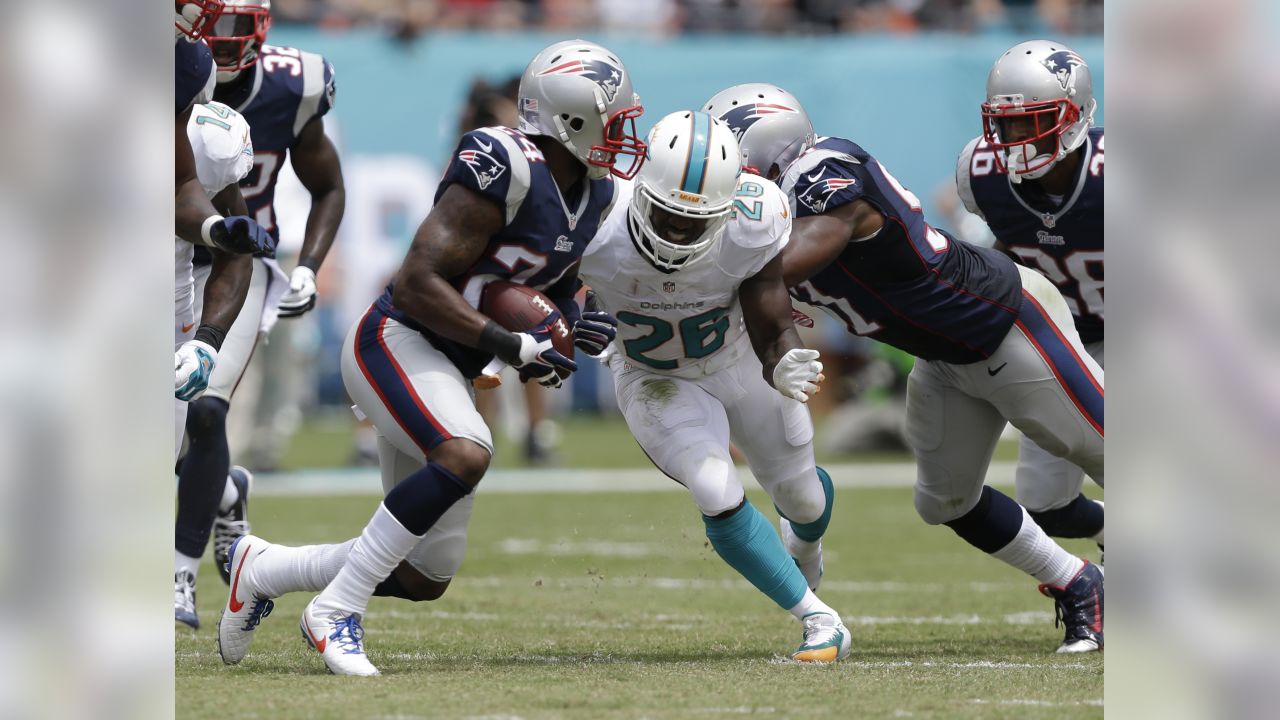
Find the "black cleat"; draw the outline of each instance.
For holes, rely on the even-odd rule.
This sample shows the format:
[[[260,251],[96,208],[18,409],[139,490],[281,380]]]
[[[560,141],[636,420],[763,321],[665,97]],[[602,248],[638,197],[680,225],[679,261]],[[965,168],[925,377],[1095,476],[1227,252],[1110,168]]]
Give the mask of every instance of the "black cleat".
[[[1055,599],[1055,628],[1061,622],[1066,628],[1063,643],[1057,648],[1057,653],[1080,653],[1103,650],[1104,574],[1098,567],[1086,560],[1083,567],[1065,588],[1042,584],[1038,587],[1043,594]]]
[[[253,475],[246,469],[240,466],[232,466],[228,475],[238,490],[238,499],[226,512],[219,511],[214,520],[213,529],[214,561],[224,583],[230,584],[230,572],[228,566],[228,556],[231,545],[237,538],[250,534],[251,530],[247,517],[247,505]]]

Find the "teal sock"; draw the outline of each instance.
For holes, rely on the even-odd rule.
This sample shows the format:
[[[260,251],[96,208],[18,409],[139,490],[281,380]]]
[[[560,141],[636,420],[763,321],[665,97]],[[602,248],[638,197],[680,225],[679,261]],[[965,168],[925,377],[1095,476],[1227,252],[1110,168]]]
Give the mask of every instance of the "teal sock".
[[[807,523],[798,523],[790,518],[779,508],[775,504],[775,510],[790,522],[794,533],[798,538],[807,542],[816,542],[823,537],[827,529],[831,516],[834,498],[834,488],[829,474],[822,467],[816,467],[816,472],[822,486],[826,499],[824,511],[817,520]]]
[[[806,581],[794,561],[786,551],[777,533],[765,517],[748,502],[744,501],[737,511],[726,517],[703,517],[708,538],[718,554],[754,586],[787,611],[801,601],[807,589]]]

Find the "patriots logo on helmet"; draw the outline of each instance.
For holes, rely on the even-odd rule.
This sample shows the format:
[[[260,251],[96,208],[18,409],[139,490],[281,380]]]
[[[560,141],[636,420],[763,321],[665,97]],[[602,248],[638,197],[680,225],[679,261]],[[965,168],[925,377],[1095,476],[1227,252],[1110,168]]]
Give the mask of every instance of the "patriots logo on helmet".
[[[821,214],[825,209],[827,203],[831,197],[841,190],[856,183],[855,179],[847,178],[831,177],[811,185],[796,198],[815,213]]]
[[[565,75],[582,76],[594,81],[604,92],[610,104],[615,100],[622,82],[622,69],[600,60],[572,60],[554,66],[537,73],[537,77],[553,75]]]
[[[768,116],[781,113],[799,113],[798,109],[776,103],[754,103],[735,107],[724,114],[721,118],[729,127],[740,142],[743,135],[756,121]]]
[[[484,190],[504,173],[506,169],[504,165],[488,153],[477,150],[468,149],[459,153],[458,159],[467,165],[475,177],[480,189]]]
[[[1064,90],[1069,90],[1074,72],[1076,67],[1087,67],[1086,63],[1077,53],[1067,50],[1061,50],[1050,55],[1041,62],[1049,71],[1053,73]]]

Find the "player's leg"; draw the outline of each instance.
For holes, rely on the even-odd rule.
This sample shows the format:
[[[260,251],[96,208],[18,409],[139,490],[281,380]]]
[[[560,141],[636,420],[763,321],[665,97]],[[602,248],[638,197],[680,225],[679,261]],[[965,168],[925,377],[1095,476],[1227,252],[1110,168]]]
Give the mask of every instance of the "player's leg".
[[[175,551],[175,598],[174,602],[175,620],[197,629],[199,624],[195,601],[195,573],[186,569],[182,553]],[[194,335],[195,319],[194,309],[190,293],[186,292],[175,296],[175,350]],[[188,408],[188,402],[175,398],[175,461],[180,458],[182,442]]]
[[[785,398],[764,382],[758,361],[752,355],[734,367],[722,372],[714,388],[725,404],[733,440],[748,462],[756,479],[770,497],[780,515],[780,533],[784,548],[804,577],[807,586],[801,599],[789,609],[805,626],[802,645],[791,655],[794,660],[810,662],[830,662],[847,656],[851,648],[851,634],[844,625],[838,612],[823,602],[816,593],[822,574],[822,539],[830,520],[834,495],[829,476],[815,465],[812,446],[813,428],[807,408],[801,403]]]
[[[813,597],[801,573],[767,519],[746,499],[729,453],[729,425],[723,404],[697,382],[634,370],[615,372],[618,401],[632,434],[652,461],[664,474],[688,488],[702,515],[708,540],[723,560],[777,605],[801,617],[805,608],[832,611],[819,603],[801,604]],[[838,649],[824,652],[833,656],[813,659],[833,660]]]
[[[1043,449],[1027,436],[1023,435],[1020,442],[1020,451],[1016,477],[1017,499],[1048,534],[1058,537],[1093,539],[1101,548],[1104,543],[1104,510],[1102,502],[1088,498],[1082,493],[1084,473],[1080,467]],[[1085,346],[1086,351],[1097,361],[1100,367],[1104,365],[1104,346],[1102,341]]]
[[[908,438],[917,457],[918,472],[914,499],[918,513],[928,524],[945,524],[965,541],[996,558],[1037,578],[1044,588],[1089,587],[1101,595],[1101,576],[1097,568],[1070,554],[1049,537],[1013,499],[982,483],[1005,419],[994,406],[961,390],[965,374],[975,372],[974,368],[917,360],[908,381]],[[1095,630],[1086,623],[1071,630],[1060,651],[1097,650],[1101,645],[1100,601],[1095,604],[1099,619]],[[976,371],[986,377],[985,365],[980,363]]]
[[[401,451],[421,460],[423,466],[392,487],[351,549],[346,562],[332,582],[305,609],[301,623],[304,636],[323,655],[330,670],[343,674],[372,674],[377,672],[364,656],[360,620],[376,587],[383,582],[452,506],[470,493],[487,469],[493,446],[490,433],[474,406],[470,385],[454,365],[415,331],[402,326],[373,308],[356,323],[343,350],[342,369],[347,392],[380,432]]]

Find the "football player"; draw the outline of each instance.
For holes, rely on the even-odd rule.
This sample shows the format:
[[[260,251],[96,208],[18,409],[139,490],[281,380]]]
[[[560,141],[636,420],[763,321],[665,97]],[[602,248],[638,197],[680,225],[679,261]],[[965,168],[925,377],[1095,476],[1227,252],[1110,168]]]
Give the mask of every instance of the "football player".
[[[711,545],[726,563],[803,624],[804,641],[790,657],[802,662],[830,662],[848,655],[852,639],[837,613],[814,595],[822,574],[821,540],[830,518],[834,492],[828,475],[814,465],[812,421],[804,404],[823,380],[817,351],[803,348],[792,321],[791,302],[783,283],[781,254],[792,224],[786,196],[766,179],[741,171],[741,156],[732,130],[704,112],[680,111],[664,117],[647,136],[649,155],[636,180],[625,188],[582,259],[581,276],[618,320],[619,346],[609,354],[618,400],[631,432],[653,463],[665,474],[688,489],[701,512]],[[745,496],[730,454],[731,438],[746,457],[753,473],[781,515],[782,538]]]
[[[247,253],[269,256],[274,253],[275,241],[258,223],[245,216],[223,217],[211,204],[198,178],[195,158],[187,133],[188,123],[194,105],[208,100],[215,80],[211,51],[200,39],[207,33],[222,11],[223,0],[175,0],[175,101],[176,107],[175,140],[176,173],[175,180],[175,227],[178,236],[194,244],[218,248],[235,253]],[[213,357],[202,357],[200,362],[212,365]]]
[[[177,352],[175,382],[177,400],[175,452],[179,449],[189,403],[202,393],[209,382],[212,362],[239,313],[249,289],[253,261],[250,256],[211,248],[211,263],[203,271],[203,282],[197,283],[193,275],[194,245],[178,236],[175,240],[176,258],[175,310],[175,343]],[[230,215],[245,215],[246,208],[237,183],[248,173],[253,164],[253,151],[249,128],[243,117],[230,108],[213,102],[192,107],[187,132],[194,155],[198,178],[208,199],[214,207]],[[199,625],[195,604],[195,585],[199,559],[183,557],[179,547],[175,566],[175,619],[193,628]],[[201,355],[211,358],[209,362],[202,362]]]
[[[292,48],[264,45],[271,18],[269,1],[229,0],[206,34],[216,68],[216,98],[240,112],[251,126],[255,166],[240,186],[251,215],[278,241],[279,233],[273,205],[277,177],[286,155],[312,198],[301,254],[290,278],[285,276],[273,259],[255,258],[252,282],[243,310],[230,330],[205,394],[191,405],[187,419],[188,452],[179,473],[175,555],[180,566],[197,567],[213,530],[215,564],[226,581],[226,553],[234,538],[248,533],[247,500],[252,477],[244,467],[232,467],[226,432],[226,420],[230,402],[261,337],[265,337],[279,317],[297,317],[315,306],[315,275],[333,242],[345,207],[345,192],[338,154],[324,130],[322,117],[333,107],[335,89],[333,67],[319,55]],[[198,249],[195,258],[197,284],[209,276],[209,255]]]
[[[966,209],[986,220],[1000,249],[1049,278],[1063,294],[1084,347],[1100,366],[1104,366],[1103,128],[1092,127],[1095,108],[1091,74],[1083,58],[1059,42],[1038,40],[1021,43],[1007,50],[993,65],[987,80],[987,102],[982,104],[983,135],[970,141],[960,155],[956,170],[957,188]],[[1092,539],[1103,546],[1104,504],[1082,494],[1084,470],[1037,445],[1029,436],[1022,436],[1016,477],[1017,500],[1050,536]]]
[[[956,241],[925,223],[919,199],[866,151],[847,139],[815,136],[804,110],[793,96],[771,85],[755,84],[726,89],[712,98],[705,109],[722,117],[738,132],[746,166],[761,169],[789,194],[796,217],[790,242],[783,253],[783,273],[794,297],[829,312],[855,334],[869,336],[917,356],[908,380],[907,434],[918,464],[914,506],[927,524],[945,524],[972,545],[1039,579],[1043,593],[1052,596],[1067,630],[1058,652],[1098,651],[1103,646],[1103,576],[1100,568],[1065,551],[1012,499],[984,484],[984,476],[1006,420],[1049,450],[1084,468],[1100,484],[1103,480],[1103,371],[1083,348],[1061,293],[1043,275],[1018,265],[1000,252]]]
[[[553,349],[549,332],[562,321],[572,328],[577,343],[597,349],[615,330],[606,322],[581,316],[574,297],[579,259],[615,199],[614,176],[630,177],[641,168],[645,149],[633,126],[642,109],[626,68],[614,53],[596,44],[572,39],[541,50],[524,71],[519,91],[520,129],[492,127],[465,133],[437,189],[434,207],[420,227],[394,281],[352,328],[342,350],[342,377],[360,415],[367,416],[377,428],[385,497],[360,536],[344,544],[286,548],[249,535],[238,539],[231,549],[232,588],[219,628],[219,649],[225,662],[236,663],[245,655],[253,631],[276,597],[289,591],[324,588],[303,610],[301,632],[335,674],[370,675],[378,673],[365,654],[361,618],[372,594],[431,601],[443,594],[462,559],[475,488],[488,468],[493,449],[490,432],[474,407],[471,382],[495,357],[521,370],[522,376],[555,387],[576,364]],[[499,279],[520,283],[544,292],[558,307],[528,332],[510,332],[477,311],[484,286]]]

